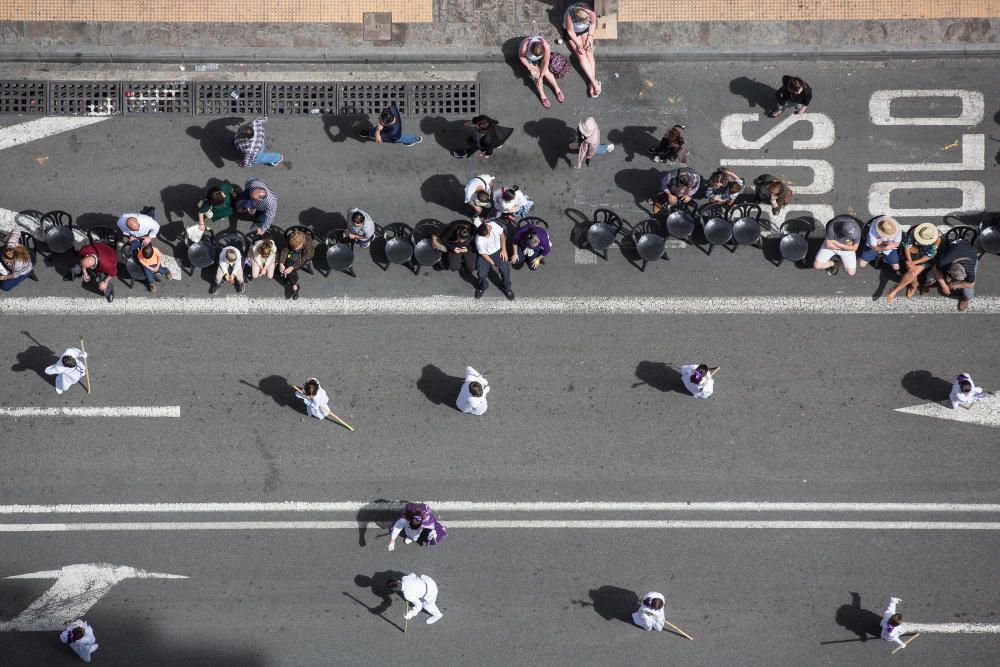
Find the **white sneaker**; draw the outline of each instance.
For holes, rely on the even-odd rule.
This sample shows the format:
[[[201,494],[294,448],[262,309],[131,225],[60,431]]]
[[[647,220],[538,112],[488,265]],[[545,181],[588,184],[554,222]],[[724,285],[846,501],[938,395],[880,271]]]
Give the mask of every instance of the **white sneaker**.
[[[615,149],[615,144],[611,143],[607,144],[607,152],[609,153],[614,151]]]
[[[436,623],[436,622],[442,618],[442,614],[437,616],[432,616],[427,619],[426,622],[428,625]]]
[[[413,540],[412,540],[408,538],[404,538],[404,543],[408,545],[408,544],[412,544]]]

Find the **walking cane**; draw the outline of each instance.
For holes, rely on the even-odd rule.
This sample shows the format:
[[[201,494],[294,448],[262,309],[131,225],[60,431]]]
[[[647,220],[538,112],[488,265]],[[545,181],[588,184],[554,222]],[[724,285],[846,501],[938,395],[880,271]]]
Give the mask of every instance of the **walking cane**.
[[[90,376],[89,371],[89,364],[85,359],[84,364],[86,375],[86,381],[87,379],[86,388],[89,396],[92,394],[92,389]],[[86,353],[84,342],[84,338],[80,335],[80,342],[81,352]]]
[[[898,647],[892,651],[890,655],[893,655],[907,646],[915,639],[920,636],[920,633],[916,633],[909,638],[903,645]]]
[[[405,602],[404,621],[404,635],[407,631],[408,625],[408,617],[409,605],[408,601]]]
[[[355,430],[348,424],[341,419],[335,414],[326,407],[325,410],[329,416],[352,432]],[[291,384],[288,385],[296,391],[296,392],[304,394],[304,392],[298,386]]]
[[[664,623],[672,628],[680,634],[688,639],[693,641],[693,637],[688,634],[679,628],[675,625],[664,619]]]

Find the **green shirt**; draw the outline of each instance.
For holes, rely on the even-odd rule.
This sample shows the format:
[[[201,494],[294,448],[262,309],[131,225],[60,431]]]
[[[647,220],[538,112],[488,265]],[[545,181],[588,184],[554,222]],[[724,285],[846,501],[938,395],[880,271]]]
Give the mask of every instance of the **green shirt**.
[[[223,202],[217,205],[210,204],[207,199],[203,200],[198,210],[199,213],[204,214],[211,212],[211,219],[218,220],[235,215],[235,210],[233,204],[233,185],[227,181],[223,181],[218,186],[225,196]]]

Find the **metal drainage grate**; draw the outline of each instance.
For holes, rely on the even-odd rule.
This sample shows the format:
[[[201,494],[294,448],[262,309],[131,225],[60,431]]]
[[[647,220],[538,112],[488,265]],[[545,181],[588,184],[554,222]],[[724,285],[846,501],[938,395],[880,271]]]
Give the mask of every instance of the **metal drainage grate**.
[[[413,116],[456,115],[471,117],[478,114],[478,103],[479,97],[478,82],[453,82],[451,83],[417,83],[411,84],[412,94],[412,107],[410,111]]]
[[[46,82],[28,81],[0,81],[0,113],[37,113],[44,114],[46,110]]]
[[[53,115],[117,115],[120,111],[120,83],[115,81],[85,82],[57,82],[49,82],[48,114]]]
[[[264,113],[264,100],[265,84],[261,82],[227,83],[205,83],[199,82],[194,84],[196,93],[194,113],[198,115],[223,114],[260,115]]]
[[[129,115],[174,114],[191,115],[191,83],[182,82],[124,82],[123,87],[123,115]]]
[[[402,115],[408,115],[406,83],[345,83],[339,85],[339,114],[344,115],[376,115],[386,108],[393,102],[397,104]]]
[[[268,115],[289,115],[313,113],[332,114],[337,113],[337,84],[297,83],[268,83],[267,88],[268,98],[267,111]]]

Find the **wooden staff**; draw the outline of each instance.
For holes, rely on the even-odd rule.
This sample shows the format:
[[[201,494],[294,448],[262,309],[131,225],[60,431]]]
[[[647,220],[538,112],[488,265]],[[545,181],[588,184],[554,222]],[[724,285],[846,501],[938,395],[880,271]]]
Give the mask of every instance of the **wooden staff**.
[[[404,622],[404,629],[403,627],[404,635],[407,631],[408,627],[408,617],[409,605],[408,601],[405,601]]]
[[[90,376],[89,371],[89,363],[85,360],[83,361],[86,375],[86,387],[88,395],[92,394],[92,389]],[[81,334],[80,339],[80,344],[81,352],[86,353],[84,342],[84,339]]]
[[[333,417],[334,420],[353,432],[355,431],[350,425],[345,422],[336,415],[330,411],[328,407],[324,407],[324,410],[327,412],[328,416]],[[304,394],[304,392],[298,386],[291,384],[288,385],[296,391],[296,392]]]
[[[911,643],[915,639],[920,636],[920,633],[916,633],[909,638],[902,646],[899,646],[890,653],[893,655],[904,648]]]
[[[693,637],[688,634],[679,628],[675,625],[664,619],[664,623],[672,628],[677,632],[688,639],[693,641]]]

